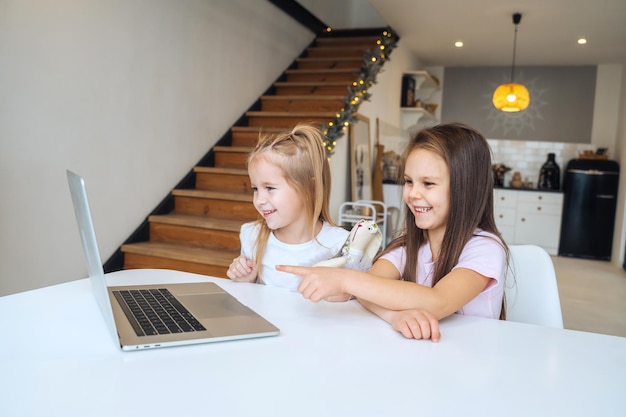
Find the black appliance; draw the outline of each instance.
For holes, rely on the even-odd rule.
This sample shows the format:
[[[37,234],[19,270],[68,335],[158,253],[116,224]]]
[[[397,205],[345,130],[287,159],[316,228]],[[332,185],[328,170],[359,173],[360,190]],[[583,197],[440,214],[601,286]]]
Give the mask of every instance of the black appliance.
[[[567,165],[563,183],[564,199],[559,249],[559,255],[573,257],[606,260],[610,260],[612,248],[619,175],[619,166],[617,162],[608,160],[586,159],[571,159]]]

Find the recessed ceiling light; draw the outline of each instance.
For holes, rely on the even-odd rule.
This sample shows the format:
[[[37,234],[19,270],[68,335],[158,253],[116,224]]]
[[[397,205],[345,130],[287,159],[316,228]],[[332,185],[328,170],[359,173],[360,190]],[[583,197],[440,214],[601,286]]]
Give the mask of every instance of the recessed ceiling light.
[[[461,41],[456,41],[454,44],[455,47],[460,48],[464,46],[464,43]]]
[[[577,41],[578,44],[583,45],[587,43],[587,39],[585,38],[579,38]]]

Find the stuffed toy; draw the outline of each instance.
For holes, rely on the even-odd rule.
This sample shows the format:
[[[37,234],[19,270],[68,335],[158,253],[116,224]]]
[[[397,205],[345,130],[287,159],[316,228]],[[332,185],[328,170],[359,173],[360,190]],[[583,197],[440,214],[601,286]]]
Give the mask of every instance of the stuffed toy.
[[[319,262],[314,266],[323,266],[330,267],[354,269],[362,271],[367,271],[371,268],[373,259],[379,249],[382,242],[382,234],[376,223],[368,220],[359,220],[353,227],[347,239],[339,253],[333,258]]]

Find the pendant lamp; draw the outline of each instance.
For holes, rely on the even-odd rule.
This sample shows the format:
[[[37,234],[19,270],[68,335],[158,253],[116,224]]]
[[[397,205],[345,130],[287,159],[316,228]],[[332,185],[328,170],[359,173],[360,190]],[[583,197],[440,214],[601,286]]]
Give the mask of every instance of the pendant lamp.
[[[517,32],[517,26],[520,22],[522,17],[521,13],[513,13],[513,22],[515,26],[513,52],[513,57],[511,75],[511,82],[498,86],[493,95],[492,101],[494,106],[499,110],[506,112],[517,112],[526,109],[530,102],[530,97],[527,89],[523,84],[514,83],[515,59]]]

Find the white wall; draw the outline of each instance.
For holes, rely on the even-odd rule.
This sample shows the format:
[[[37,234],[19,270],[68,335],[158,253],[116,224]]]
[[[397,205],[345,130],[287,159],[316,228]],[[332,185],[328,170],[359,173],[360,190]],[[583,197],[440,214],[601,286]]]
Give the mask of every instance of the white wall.
[[[613,243],[612,263],[618,266],[621,266],[626,263],[625,255],[626,249],[626,66],[622,66],[621,71],[621,89],[616,90],[621,91],[619,105],[619,109],[617,115],[618,122],[616,132],[616,146],[615,150],[616,158],[620,162],[621,168],[620,179],[618,189],[618,201],[616,219],[616,224]]]
[[[619,154],[615,153],[619,117],[620,101],[622,90],[622,76],[623,66],[616,64],[605,64],[597,66],[596,87],[596,92],[594,100],[594,106],[593,123],[591,135],[591,142],[596,148],[605,147],[609,149],[609,155],[611,159],[619,158]]]
[[[186,0],[182,2],[163,0],[30,0],[2,0],[0,19],[0,188],[3,197],[0,210],[0,295],[82,278],[86,275],[65,175],[66,167],[85,176],[103,260],[107,259],[177,183],[310,42],[315,36],[268,2],[241,0]]]
[[[308,10],[323,22],[334,29],[355,28],[364,28],[385,27],[386,23],[371,5],[368,0],[343,0],[339,1],[333,0],[297,0],[302,6]]]

